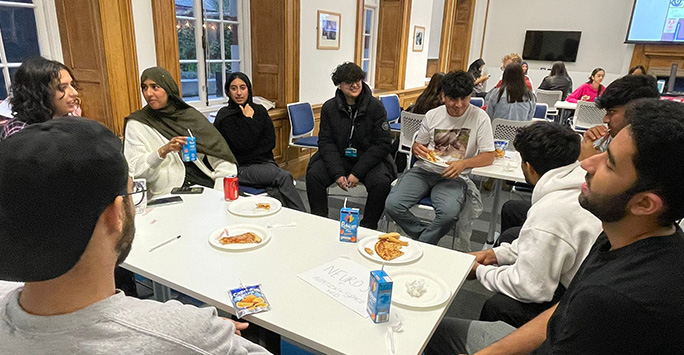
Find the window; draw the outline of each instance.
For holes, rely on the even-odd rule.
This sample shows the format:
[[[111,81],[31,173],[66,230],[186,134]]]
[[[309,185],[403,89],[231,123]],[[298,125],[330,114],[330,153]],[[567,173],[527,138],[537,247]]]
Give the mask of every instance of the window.
[[[367,74],[367,82],[370,87],[374,87],[375,72],[376,43],[377,23],[376,19],[377,7],[373,5],[369,6],[367,1],[364,10],[363,32],[362,39],[362,52],[361,67]]]
[[[55,47],[59,47],[59,30],[57,26],[54,2],[39,0],[14,0],[12,1],[0,1],[0,100],[6,99],[11,87],[11,79],[23,61],[32,56],[40,55],[61,61],[61,50],[55,50]],[[46,22],[46,12],[54,18],[54,27]],[[48,26],[51,31],[55,31],[56,35],[49,36]],[[57,40],[57,43],[50,43]]]
[[[231,72],[242,71],[250,74],[250,62],[244,58],[249,58],[249,47],[247,34],[249,30],[247,23],[249,4],[247,0],[175,0],[181,76],[181,89],[184,100],[196,106],[208,106],[220,104],[227,100],[223,88],[226,78]]]

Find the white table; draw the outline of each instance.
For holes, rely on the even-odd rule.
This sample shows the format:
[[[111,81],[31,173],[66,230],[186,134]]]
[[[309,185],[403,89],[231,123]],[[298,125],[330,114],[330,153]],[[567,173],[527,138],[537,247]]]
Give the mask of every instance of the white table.
[[[164,286],[169,287],[233,314],[234,310],[228,296],[228,290],[240,286],[240,279],[247,285],[260,283],[272,307],[270,311],[245,317],[246,321],[256,324],[318,351],[328,354],[387,354],[386,340],[387,324],[374,324],[370,318],[363,318],[299,278],[298,274],[331,261],[340,256],[345,256],[371,270],[380,268],[380,264],[368,260],[359,254],[356,244],[339,242],[339,222],[285,208],[273,215],[259,218],[238,217],[227,212],[222,192],[206,189],[202,195],[183,195],[183,204],[158,207],[147,214],[135,217],[137,230],[131,253],[122,266]],[[423,257],[411,264],[384,268],[390,273],[395,268],[421,268],[440,275],[448,285],[452,293],[448,301],[442,305],[428,309],[410,309],[392,305],[392,312],[399,312],[404,320],[404,331],[396,334],[398,354],[420,354],[464,281],[474,262],[474,256],[422,243]],[[209,245],[208,238],[211,232],[226,225],[248,223],[265,226],[269,223],[287,223],[297,221],[298,227],[271,229],[272,237],[266,246],[247,252],[228,252],[217,250]],[[183,237],[151,252],[150,248],[179,234]],[[359,236],[377,236],[380,232],[360,228]],[[395,285],[395,290],[402,289],[404,285]]]
[[[566,115],[565,114],[566,111],[575,111],[578,103],[574,103],[565,101],[558,101],[554,104],[555,108],[559,110],[558,115],[558,119],[559,119],[558,123],[563,123],[563,121]]]
[[[518,164],[512,171],[506,171],[504,161],[497,159],[494,163],[488,166],[476,168],[472,169],[471,173],[475,175],[496,179],[493,189],[494,189],[494,200],[492,204],[491,217],[486,242],[489,246],[494,243],[494,237],[500,210],[500,194],[503,180],[519,182],[526,182],[521,168]]]

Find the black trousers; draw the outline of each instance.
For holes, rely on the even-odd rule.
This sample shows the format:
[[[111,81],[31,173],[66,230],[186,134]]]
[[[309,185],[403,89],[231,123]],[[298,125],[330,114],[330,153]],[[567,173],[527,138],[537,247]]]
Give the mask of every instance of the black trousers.
[[[503,204],[501,211],[501,229],[502,233],[495,243],[494,247],[500,246],[504,242],[509,243],[518,238],[521,227],[524,223],[526,221],[527,213],[531,206],[531,202],[520,200],[509,200]]]
[[[383,213],[386,199],[391,187],[391,182],[395,179],[395,174],[393,168],[383,161],[370,170],[365,176],[359,179],[365,187],[368,194],[364,210],[362,210],[363,217],[360,222],[360,226],[373,229],[377,229],[378,222]],[[312,214],[328,217],[328,201],[327,188],[336,181],[336,177],[331,175],[322,158],[311,161],[307,169],[306,178],[306,184],[307,194]],[[353,166],[353,162],[346,159],[342,159],[345,175],[349,175]]]
[[[562,284],[559,284],[551,301],[540,303],[525,303],[514,299],[500,293],[497,293],[485,302],[481,311],[480,318],[481,321],[502,321],[511,325],[517,328],[523,325],[554,305],[560,300],[566,289]]]

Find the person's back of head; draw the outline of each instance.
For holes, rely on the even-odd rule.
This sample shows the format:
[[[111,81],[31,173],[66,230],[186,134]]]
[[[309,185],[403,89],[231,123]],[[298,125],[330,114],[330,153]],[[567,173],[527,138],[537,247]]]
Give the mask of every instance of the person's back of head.
[[[550,76],[562,76],[567,77],[568,75],[566,68],[563,62],[561,61],[557,61],[553,63],[551,71]]]
[[[502,58],[502,62],[505,62],[510,61],[513,63],[522,64],[523,61],[519,54],[515,53],[511,53],[506,55]]]
[[[445,73],[441,72],[435,72],[432,76],[428,85],[421,95],[417,99],[412,111],[413,113],[424,114],[428,111],[442,104],[441,95],[442,91],[441,86]]]
[[[664,100],[652,99],[639,99],[631,102],[627,105],[625,115],[630,124],[627,128],[634,142],[636,152],[633,161],[637,176],[636,182],[630,189],[630,193],[634,194],[645,191],[651,191],[658,195],[664,202],[664,210],[657,218],[661,226],[667,226],[684,217],[684,191],[681,187],[681,180],[684,175],[684,104]]]
[[[481,67],[485,65],[485,61],[481,58],[478,59],[472,62],[468,68],[467,72],[474,76],[474,79],[477,79],[482,74],[481,71]]]
[[[520,64],[514,62],[505,67],[501,85],[498,94],[497,102],[499,102],[505,90],[507,96],[507,101],[510,103],[528,101],[531,97],[531,93],[526,85],[525,78],[522,67]]]
[[[612,82],[596,100],[596,105],[600,108],[607,109],[611,109],[618,106],[622,106],[633,100],[641,98],[658,98],[660,94],[657,87],[656,79],[650,76],[644,75],[627,75]]]
[[[63,117],[32,125],[4,140],[0,146],[0,240],[0,280],[31,282],[49,280],[60,276],[71,270],[79,261],[89,243],[101,214],[119,196],[127,192],[128,178],[128,166],[123,154],[121,140],[104,126],[89,119],[74,117]]]
[[[570,128],[557,123],[547,122],[537,122],[528,126],[521,128],[517,133],[513,144],[515,148],[520,154],[522,161],[529,163],[540,177],[550,170],[571,164],[577,161],[580,151],[580,137]]]
[[[474,87],[474,81],[471,75],[464,71],[453,71],[446,74],[443,79],[441,85],[442,93],[447,97],[454,99],[464,98],[471,95]]]
[[[647,72],[644,66],[642,65],[637,65],[629,69],[628,74],[629,75],[645,75]]]

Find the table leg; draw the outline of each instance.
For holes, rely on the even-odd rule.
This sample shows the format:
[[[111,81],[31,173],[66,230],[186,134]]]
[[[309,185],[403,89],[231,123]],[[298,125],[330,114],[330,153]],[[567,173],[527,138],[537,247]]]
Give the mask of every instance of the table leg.
[[[160,302],[165,302],[171,299],[171,292],[170,288],[159,283],[152,281],[152,285],[153,289],[154,299]]]
[[[502,184],[502,180],[498,179],[495,179],[495,183],[493,187],[494,191],[494,198],[491,211],[489,227],[486,242],[487,244],[492,245],[494,242],[494,236],[496,229],[496,227],[499,217],[500,206],[499,208],[500,201],[500,196]]]

